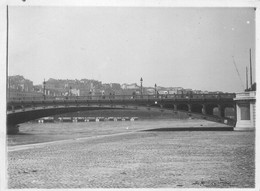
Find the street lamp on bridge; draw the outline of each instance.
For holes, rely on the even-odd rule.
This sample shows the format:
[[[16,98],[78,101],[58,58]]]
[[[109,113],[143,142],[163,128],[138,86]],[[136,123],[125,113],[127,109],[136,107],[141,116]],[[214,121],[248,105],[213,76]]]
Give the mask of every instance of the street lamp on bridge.
[[[143,81],[142,76],[140,80],[141,86],[141,96],[143,91],[142,88],[143,90],[142,83]]]
[[[72,87],[70,85],[69,92],[69,96],[72,96]]]
[[[45,94],[46,82],[44,77],[43,88],[43,97],[45,101]]]

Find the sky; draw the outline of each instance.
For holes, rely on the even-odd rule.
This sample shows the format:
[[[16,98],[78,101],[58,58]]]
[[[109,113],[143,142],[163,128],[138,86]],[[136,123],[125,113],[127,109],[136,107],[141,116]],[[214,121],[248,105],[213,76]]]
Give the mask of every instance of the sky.
[[[246,68],[250,62],[249,50],[252,49],[253,74],[255,70],[255,12],[253,8],[213,8],[135,7],[59,7],[39,6],[27,7],[9,6],[9,75],[21,75],[37,84],[41,84],[44,79],[54,78],[59,79],[93,79],[108,83],[135,83],[140,84],[140,78],[143,77],[143,87],[154,87],[155,82],[158,86],[171,87],[180,87],[200,90],[234,92],[242,92],[246,87]],[[255,81],[255,73],[252,80]]]

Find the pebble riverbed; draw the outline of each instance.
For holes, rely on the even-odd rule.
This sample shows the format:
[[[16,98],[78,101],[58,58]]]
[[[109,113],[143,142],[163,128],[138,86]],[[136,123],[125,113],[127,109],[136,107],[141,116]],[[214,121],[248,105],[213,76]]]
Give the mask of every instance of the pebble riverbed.
[[[217,131],[129,131],[112,134],[75,138],[65,141],[54,142],[50,144],[38,144],[24,149],[20,148],[16,150],[9,146],[8,157],[8,188],[254,188],[255,184],[255,132]]]

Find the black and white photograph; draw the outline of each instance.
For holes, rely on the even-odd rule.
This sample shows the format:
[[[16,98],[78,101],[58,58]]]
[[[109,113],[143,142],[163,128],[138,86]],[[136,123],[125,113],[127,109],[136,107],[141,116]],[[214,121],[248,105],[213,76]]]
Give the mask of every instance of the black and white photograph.
[[[2,164],[0,188],[4,190],[15,189],[151,189],[242,189],[259,190],[258,173],[259,163],[257,123],[257,64],[259,57],[259,1],[184,1],[97,1],[64,1],[64,5],[60,1],[8,0],[1,7],[1,88],[3,93],[1,107],[1,146]]]

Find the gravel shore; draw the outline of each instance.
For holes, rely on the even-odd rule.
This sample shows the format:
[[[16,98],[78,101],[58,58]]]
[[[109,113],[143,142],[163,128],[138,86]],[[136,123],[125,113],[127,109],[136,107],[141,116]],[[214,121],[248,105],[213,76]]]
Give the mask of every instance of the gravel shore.
[[[255,132],[217,131],[185,131],[181,132],[175,131],[139,131],[96,137],[92,137],[43,145],[39,148],[33,147],[27,149],[8,152],[8,188],[253,188],[255,184]]]
[[[19,128],[21,132],[17,135],[8,135],[8,146],[12,146],[38,143],[72,139],[89,137],[103,135],[107,135],[137,131],[144,130],[160,129],[162,130],[169,129],[176,130],[177,128],[182,129],[188,129],[193,130],[196,128],[206,129],[213,128],[231,128],[226,125],[209,121],[194,119],[157,119],[153,120],[141,120],[130,122],[132,121],[106,122],[96,122],[64,123],[27,123],[21,124]]]

